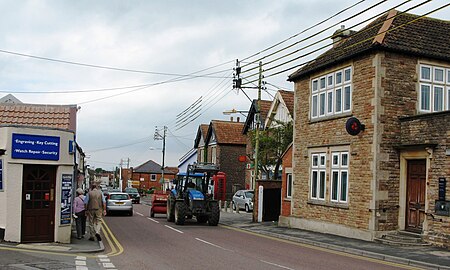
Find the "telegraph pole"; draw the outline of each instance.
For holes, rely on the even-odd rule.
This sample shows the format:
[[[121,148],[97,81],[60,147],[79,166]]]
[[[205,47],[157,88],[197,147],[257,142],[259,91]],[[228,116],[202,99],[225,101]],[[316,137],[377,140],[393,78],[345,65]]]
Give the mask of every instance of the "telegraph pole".
[[[167,126],[163,126],[163,130],[162,128],[163,133],[162,136],[159,132],[162,130],[158,130],[157,126],[155,129],[154,140],[161,140],[163,141],[162,154],[162,165],[161,169],[162,173],[161,174],[161,178],[160,182],[162,185],[162,189],[163,191],[164,183],[164,177],[165,159],[165,144],[166,140]]]
[[[252,179],[252,183],[255,199],[258,192],[256,181],[259,177],[259,148],[260,140],[259,135],[260,137],[261,117],[261,94],[264,82],[263,81],[263,74],[262,63],[263,62],[259,61],[259,66],[258,87],[246,87],[242,86],[242,79],[240,78],[241,68],[237,59],[236,61],[236,65],[234,77],[233,82],[233,88],[239,89],[246,88],[257,88],[258,91],[257,98],[255,117],[256,130],[255,131],[255,147],[254,152],[255,150],[254,165],[254,176]],[[255,210],[253,216],[253,221],[257,221],[256,212]],[[258,196],[258,202],[260,199]],[[262,213],[258,213],[258,217],[259,215]]]

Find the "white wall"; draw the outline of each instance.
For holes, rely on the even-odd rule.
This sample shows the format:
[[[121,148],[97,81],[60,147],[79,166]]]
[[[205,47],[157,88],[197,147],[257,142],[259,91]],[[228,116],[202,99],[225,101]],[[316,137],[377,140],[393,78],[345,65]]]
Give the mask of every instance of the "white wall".
[[[71,229],[71,225],[60,225],[61,197],[61,188],[62,174],[73,174],[74,164],[74,156],[68,153],[69,149],[69,141],[74,139],[74,134],[71,132],[50,129],[32,128],[6,127],[0,127],[0,149],[6,149],[6,154],[0,157],[3,159],[3,182],[4,190],[0,192],[0,227],[5,228],[5,241],[21,242],[22,194],[23,164],[36,164],[57,166],[55,194],[55,242],[70,243]],[[12,133],[60,137],[60,152],[58,161],[45,160],[15,159],[11,159]]]

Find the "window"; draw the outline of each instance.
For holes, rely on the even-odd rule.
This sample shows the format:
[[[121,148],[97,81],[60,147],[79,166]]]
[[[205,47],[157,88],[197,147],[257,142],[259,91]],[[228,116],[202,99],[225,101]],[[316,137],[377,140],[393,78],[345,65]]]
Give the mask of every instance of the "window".
[[[348,152],[332,152],[331,179],[331,201],[334,202],[346,203],[348,195],[348,172],[349,156]]]
[[[420,68],[419,100],[419,112],[437,112],[446,110],[450,110],[450,103],[449,98],[450,92],[448,89],[450,86],[450,69],[441,67],[426,65],[421,65]]]
[[[311,82],[311,101],[310,114],[312,119],[344,113],[351,112],[352,106],[352,70],[351,66],[346,68],[326,75],[321,77],[312,79]]]
[[[151,174],[150,177],[151,182],[152,181],[156,181],[156,174]]]
[[[3,164],[2,160],[0,158],[0,190],[3,190],[3,173],[2,175],[3,168],[2,164]]]
[[[293,174],[290,173],[286,174],[286,198],[292,198],[292,175]]]
[[[324,200],[326,191],[326,154],[324,153],[312,154],[311,175],[311,199]]]
[[[212,147],[211,150],[212,154],[211,152],[211,162],[214,164],[216,164],[217,155],[217,151],[216,147]]]

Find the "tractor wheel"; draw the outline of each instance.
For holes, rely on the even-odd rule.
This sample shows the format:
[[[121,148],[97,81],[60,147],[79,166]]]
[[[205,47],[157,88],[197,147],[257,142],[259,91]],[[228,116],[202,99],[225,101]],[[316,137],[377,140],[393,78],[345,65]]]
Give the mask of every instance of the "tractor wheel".
[[[186,216],[186,205],[183,203],[185,202],[176,202],[175,207],[175,224],[180,225],[184,225]]]
[[[209,217],[208,218],[208,222],[209,226],[217,226],[219,222],[220,216],[220,210],[219,206],[217,202],[211,202],[210,205],[210,209],[211,213]]]
[[[208,216],[202,215],[200,215],[195,218],[197,218],[197,222],[202,224],[207,222],[208,220]]]
[[[174,200],[168,200],[167,203],[166,211],[167,221],[172,222],[174,222],[175,218],[174,210],[175,202]],[[169,202],[172,201],[172,203]]]

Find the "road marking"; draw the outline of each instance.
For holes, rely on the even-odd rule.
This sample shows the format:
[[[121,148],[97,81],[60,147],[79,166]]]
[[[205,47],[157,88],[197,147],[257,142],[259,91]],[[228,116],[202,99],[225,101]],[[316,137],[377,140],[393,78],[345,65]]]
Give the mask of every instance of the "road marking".
[[[110,263],[104,263],[102,264],[104,268],[115,268],[114,264]]]
[[[151,218],[148,217],[146,218],[156,223],[158,223],[160,222]]]
[[[107,239],[110,245],[111,245],[111,241],[108,236],[109,235],[114,243],[117,247],[119,249],[117,253],[113,252],[107,255],[111,256],[109,257],[122,254],[124,250],[120,243],[116,238],[107,225],[106,222],[102,222],[102,227],[104,228],[104,232],[105,236],[109,239]],[[110,247],[113,248],[113,246]]]
[[[346,257],[355,258],[362,260],[373,262],[380,264],[388,265],[393,266],[404,269],[416,270],[423,269],[418,267],[403,264],[376,259],[359,255],[350,254],[343,251],[337,251],[329,249],[311,245],[312,244],[301,243],[279,238],[272,236],[265,235],[250,231],[226,225],[219,225],[219,226],[227,229],[241,232],[259,237],[273,240],[310,249],[322,251],[328,253],[334,254]]]
[[[281,265],[275,263],[267,262],[269,261],[260,260],[261,262],[271,265],[276,266],[280,268],[291,270],[295,270],[294,269]]]
[[[201,239],[199,238],[194,238],[197,240],[201,242],[215,247],[220,249],[233,252],[232,250],[224,248],[220,246],[209,242]]]
[[[88,270],[88,267],[84,266],[76,266],[76,270]]]
[[[145,216],[144,215],[140,213],[135,211],[136,214],[141,216]]]
[[[75,263],[77,266],[86,266],[86,261],[76,260]]]
[[[167,225],[164,226],[179,233],[183,234],[183,232],[172,227]]]
[[[86,260],[86,257],[84,256],[78,256],[74,259],[79,260]]]

